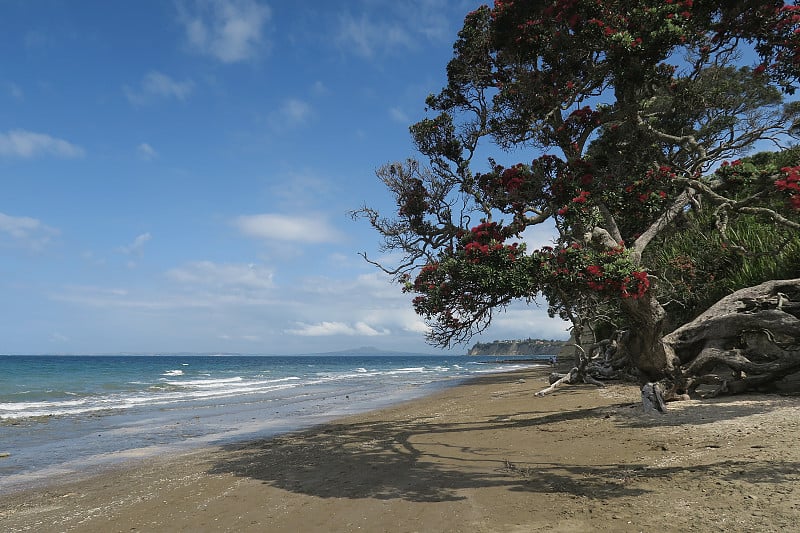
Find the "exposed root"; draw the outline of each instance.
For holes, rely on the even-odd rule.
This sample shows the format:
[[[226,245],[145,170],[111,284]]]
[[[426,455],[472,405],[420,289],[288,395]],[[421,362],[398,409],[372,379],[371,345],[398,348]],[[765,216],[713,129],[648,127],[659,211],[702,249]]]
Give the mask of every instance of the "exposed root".
[[[685,393],[694,394],[700,386],[712,386],[711,390],[704,391],[703,398],[769,389],[788,376],[800,372],[800,279],[781,281],[777,280],[740,290],[721,300],[696,319],[664,337],[664,342],[672,348],[682,363],[680,379],[683,383],[675,385]]]

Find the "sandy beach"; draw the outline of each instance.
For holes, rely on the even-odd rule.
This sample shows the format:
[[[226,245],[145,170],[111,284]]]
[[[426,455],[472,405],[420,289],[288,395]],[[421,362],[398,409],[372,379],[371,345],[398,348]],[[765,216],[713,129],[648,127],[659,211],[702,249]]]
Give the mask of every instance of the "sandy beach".
[[[673,403],[665,415],[653,416],[641,413],[638,388],[630,385],[575,386],[540,399],[533,394],[546,385],[546,370],[537,369],[487,376],[425,398],[281,437],[132,463],[79,480],[55,481],[45,487],[0,496],[0,531],[36,531],[128,532],[133,531],[383,532],[678,531],[792,531],[800,520],[800,449],[795,445],[800,422],[797,397],[762,395]]]

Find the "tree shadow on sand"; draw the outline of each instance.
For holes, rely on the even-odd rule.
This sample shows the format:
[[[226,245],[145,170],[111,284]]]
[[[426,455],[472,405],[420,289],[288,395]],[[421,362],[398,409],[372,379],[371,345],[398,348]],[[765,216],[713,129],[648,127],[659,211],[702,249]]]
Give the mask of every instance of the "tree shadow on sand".
[[[670,402],[665,413],[648,415],[640,414],[640,411],[635,411],[634,415],[621,422],[623,426],[644,428],[649,427],[664,427],[668,426],[677,427],[687,425],[702,425],[722,421],[729,421],[754,415],[766,414],[789,404],[796,405],[796,401],[784,396],[772,394],[744,394],[705,399],[701,400]]]
[[[785,478],[798,470],[799,464],[784,465],[780,468],[755,460],[735,464],[722,462],[694,467],[689,471],[681,467],[655,467],[645,464],[559,464],[544,461],[536,463],[514,464],[498,456],[498,450],[479,433],[468,447],[450,444],[447,434],[536,427],[548,432],[548,424],[608,417],[609,409],[629,409],[629,403],[612,406],[532,415],[515,412],[514,419],[499,417],[477,422],[447,423],[431,417],[395,422],[340,423],[266,440],[227,446],[211,470],[212,474],[229,474],[259,480],[268,485],[293,492],[325,498],[348,498],[401,499],[418,502],[456,501],[466,499],[461,490],[489,487],[532,493],[565,493],[597,499],[611,499],[641,495],[650,491],[639,482],[644,478],[680,475],[682,479],[720,474],[732,469],[741,472],[754,481],[773,482],[776,477]]]

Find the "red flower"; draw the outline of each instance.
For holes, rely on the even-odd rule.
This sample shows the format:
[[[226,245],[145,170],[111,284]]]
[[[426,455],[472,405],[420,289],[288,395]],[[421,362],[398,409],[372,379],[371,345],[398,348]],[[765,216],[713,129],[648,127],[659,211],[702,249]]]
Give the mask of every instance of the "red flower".
[[[577,203],[585,203],[590,195],[590,191],[581,191],[578,196],[572,199],[572,202]]]
[[[591,265],[586,268],[586,272],[590,275],[597,277],[599,277],[603,274],[603,270],[602,267],[595,265]]]
[[[643,295],[649,289],[650,283],[647,273],[642,271],[632,272],[633,279],[634,277],[638,283],[638,288],[636,292],[631,296],[635,297],[639,297]]]

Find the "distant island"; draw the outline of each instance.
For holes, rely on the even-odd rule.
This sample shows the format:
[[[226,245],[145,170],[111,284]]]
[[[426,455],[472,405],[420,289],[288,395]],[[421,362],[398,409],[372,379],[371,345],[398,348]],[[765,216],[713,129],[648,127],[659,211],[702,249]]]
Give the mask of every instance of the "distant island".
[[[566,341],[534,339],[526,339],[524,340],[500,340],[487,343],[477,343],[468,350],[467,355],[473,356],[480,355],[505,356],[528,355],[556,355],[561,351],[564,346]]]

